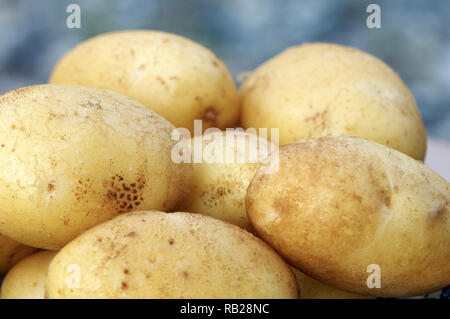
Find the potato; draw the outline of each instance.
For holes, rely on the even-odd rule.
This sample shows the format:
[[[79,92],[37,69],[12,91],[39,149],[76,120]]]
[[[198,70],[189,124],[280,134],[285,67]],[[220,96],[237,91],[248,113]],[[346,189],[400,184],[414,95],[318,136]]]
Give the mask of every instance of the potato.
[[[247,78],[241,89],[242,101],[241,125],[245,128],[279,128],[280,145],[292,143],[309,138],[330,135],[350,135],[372,140],[398,150],[416,159],[423,160],[426,148],[426,134],[422,120],[413,97],[399,76],[388,66],[377,58],[356,49],[333,44],[319,43],[311,43],[290,48],[262,65]]]
[[[354,137],[337,136],[313,139],[280,147],[279,153],[270,156],[279,156],[279,171],[273,174],[262,174],[263,164],[249,185],[246,197],[247,214],[256,232],[291,264],[317,280],[337,288],[357,293],[388,297],[421,295],[436,291],[450,283],[450,216],[449,212],[450,194],[450,184],[421,163],[399,152],[374,142]],[[368,281],[370,285],[380,283],[380,288],[368,288]]]
[[[3,282],[1,289],[1,299],[45,299],[45,284],[48,267],[56,252],[54,251],[42,251],[27,257],[14,266],[8,273]]]
[[[0,206],[2,210],[0,217],[0,233],[31,246],[53,250],[60,248],[85,230],[116,215],[139,209],[169,210],[184,193],[189,177],[189,166],[185,164],[175,164],[171,158],[172,141],[170,135],[175,126],[139,103],[121,95],[110,91],[80,86],[56,85],[39,85],[15,90],[0,96],[0,168]]]
[[[204,157],[200,163],[193,163],[193,176],[188,196],[183,199],[177,207],[178,210],[207,215],[239,226],[250,231],[250,226],[245,209],[245,197],[247,188],[261,162],[273,148],[267,140],[254,134],[239,131],[211,133],[191,138],[191,158],[194,158],[195,144],[202,144]]]
[[[203,120],[203,127],[217,127],[222,129],[235,126],[239,122],[240,100],[234,81],[226,67],[211,51],[197,43],[183,37],[165,32],[140,30],[136,31],[115,32],[99,35],[80,44],[64,56],[54,69],[49,83],[76,84],[113,90],[135,99],[166,118],[176,126],[188,128],[193,132],[193,119]]]
[[[13,240],[7,237],[0,234],[0,275],[5,273],[13,266],[19,261],[25,257],[35,252],[38,249],[24,245]]]
[[[296,269],[292,267],[291,268],[297,280],[299,287],[301,287],[301,299],[369,299],[374,298],[366,295],[356,294],[341,290],[335,288],[324,284],[310,277]]]
[[[56,255],[49,268],[46,286],[47,297],[52,298],[254,298],[296,298],[298,294],[297,283],[288,265],[264,242],[238,227],[207,216],[187,213],[163,213],[154,211],[134,212],[117,217],[89,230],[71,242]]]

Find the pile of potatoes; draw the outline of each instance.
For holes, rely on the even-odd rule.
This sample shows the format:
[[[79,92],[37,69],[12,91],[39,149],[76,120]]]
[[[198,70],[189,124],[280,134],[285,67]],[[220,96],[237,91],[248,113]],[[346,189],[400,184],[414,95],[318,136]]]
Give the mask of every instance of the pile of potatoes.
[[[48,84],[20,88],[0,96],[0,274],[6,274],[1,287],[1,298],[360,298],[417,296],[433,292],[450,285],[450,183],[423,164],[427,135],[413,96],[398,75],[379,59],[358,50],[334,44],[314,43],[290,48],[250,73],[239,92],[226,66],[209,49],[180,36],[158,31],[128,31],[104,34],[85,41],[67,53],[55,67]],[[198,143],[214,153],[216,161],[175,161],[176,128],[184,128],[189,160]],[[368,285],[368,266],[376,264],[380,268],[379,288]],[[201,120],[204,135],[189,136],[195,132],[194,120]],[[252,158],[250,141],[258,141],[258,157]],[[268,129],[269,137],[257,136],[251,129]],[[228,128],[243,127],[230,135]],[[278,128],[279,140],[271,133]],[[241,157],[244,161],[224,161]],[[246,143],[233,143],[239,137]]]

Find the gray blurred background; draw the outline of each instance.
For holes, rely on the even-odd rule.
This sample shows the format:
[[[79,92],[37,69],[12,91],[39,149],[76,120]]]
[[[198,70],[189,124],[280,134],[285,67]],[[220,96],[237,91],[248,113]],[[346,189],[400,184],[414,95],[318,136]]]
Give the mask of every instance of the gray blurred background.
[[[425,122],[428,134],[450,142],[450,0],[403,0],[389,1],[337,0],[82,0],[75,1],[54,0],[0,0],[0,94],[18,87],[46,82],[53,67],[62,55],[82,40],[104,32],[127,29],[156,29],[180,34],[199,42],[213,50],[227,65],[235,78],[243,71],[250,70],[290,46],[304,42],[323,41],[333,42],[360,48],[384,60],[398,72],[413,92]],[[371,2],[381,5],[381,29],[369,29],[366,25],[366,8]],[[81,29],[69,29],[66,25],[66,8],[71,2],[81,6]]]

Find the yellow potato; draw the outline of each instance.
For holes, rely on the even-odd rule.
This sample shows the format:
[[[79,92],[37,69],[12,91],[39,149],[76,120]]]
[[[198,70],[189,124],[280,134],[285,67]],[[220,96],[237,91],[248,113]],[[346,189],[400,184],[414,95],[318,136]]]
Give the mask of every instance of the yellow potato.
[[[249,218],[256,232],[291,264],[319,281],[337,288],[357,293],[388,297],[421,295],[438,290],[450,284],[450,184],[436,173],[419,162],[399,152],[374,142],[354,137],[337,136],[313,139],[281,147],[279,153],[279,171],[274,174],[262,174],[263,164],[249,185],[246,197],[246,207]],[[368,288],[379,283],[381,287]]]
[[[56,252],[52,251],[42,251],[27,257],[18,263],[10,270],[5,278],[4,278],[1,289],[1,299],[45,299],[45,284],[48,267]]]
[[[193,119],[203,120],[203,127],[217,127],[222,129],[235,126],[239,122],[240,102],[239,95],[232,77],[223,62],[216,57],[214,53],[201,45],[183,37],[165,32],[140,30],[110,33],[99,35],[80,44],[64,56],[54,69],[49,83],[76,84],[113,90],[135,99],[166,118],[176,126],[188,128],[193,132]]]
[[[296,269],[292,267],[291,268],[297,280],[298,284],[301,289],[301,299],[369,299],[374,298],[369,296],[351,293],[346,291],[337,289],[333,287],[326,285],[310,277]]]
[[[19,261],[25,257],[35,252],[38,249],[24,245],[13,240],[5,236],[0,235],[0,275],[5,273],[13,266]]]
[[[27,245],[52,250],[60,248],[85,230],[116,215],[138,209],[169,210],[185,192],[190,167],[185,164],[175,164],[171,158],[172,143],[170,136],[174,126],[157,114],[137,102],[115,92],[80,86],[56,85],[39,85],[15,90],[0,96],[0,190],[0,206],[2,210],[0,217],[0,233]]]
[[[309,138],[330,135],[345,135],[356,136],[375,141],[405,153],[416,159],[424,160],[426,148],[426,134],[422,120],[413,97],[399,76],[387,65],[378,59],[362,51],[334,44],[312,43],[290,48],[262,65],[247,78],[241,89],[242,101],[241,125],[245,128],[279,128],[280,145],[292,143]]]
[[[49,267],[46,286],[46,296],[52,298],[295,298],[299,295],[295,278],[287,264],[264,242],[238,227],[207,216],[185,213],[164,213],[153,211],[134,212],[120,216],[89,230],[64,247],[55,257]]]
[[[203,214],[234,224],[250,231],[250,226],[245,209],[245,196],[248,185],[256,172],[262,160],[267,156],[271,149],[268,141],[253,134],[240,131],[225,133],[225,132],[205,134],[201,136],[197,136],[191,139],[191,147],[192,159],[196,144],[201,143],[205,156],[200,163],[193,163],[193,176],[188,196],[183,199],[177,207],[177,210]]]

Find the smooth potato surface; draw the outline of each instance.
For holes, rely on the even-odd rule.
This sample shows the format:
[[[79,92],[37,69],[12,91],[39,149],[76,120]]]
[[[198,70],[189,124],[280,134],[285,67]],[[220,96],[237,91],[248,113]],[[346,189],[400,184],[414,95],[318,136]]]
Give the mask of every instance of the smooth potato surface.
[[[31,254],[37,250],[36,248],[30,247],[20,243],[5,236],[0,235],[0,275],[4,274],[13,266],[19,261],[25,257]]]
[[[47,249],[58,249],[85,230],[116,215],[138,209],[150,209],[169,210],[185,192],[190,166],[174,163],[171,158],[171,149],[174,144],[169,138],[174,126],[160,116],[139,103],[115,92],[80,86],[58,85],[39,85],[15,90],[0,96],[0,168],[0,206],[2,210],[0,217],[0,233],[31,246]]]
[[[298,293],[297,283],[288,265],[264,242],[238,227],[207,216],[185,213],[164,213],[153,211],[129,213],[92,228],[71,242],[58,253],[50,265],[47,280],[46,292],[49,298],[218,298],[296,298]]]
[[[100,35],[83,42],[64,56],[54,69],[49,83],[76,84],[113,90],[135,99],[166,118],[176,126],[188,128],[193,132],[194,119],[203,120],[203,128],[210,127],[226,128],[235,126],[239,121],[240,98],[233,80],[225,65],[211,51],[197,43],[183,37],[165,32],[140,30],[136,31],[115,32]]]
[[[253,179],[247,191],[246,202],[247,213],[255,231],[291,264],[319,281],[337,288],[357,293],[388,297],[421,295],[438,290],[450,284],[450,216],[449,212],[450,192],[449,183],[421,163],[399,152],[374,142],[358,138],[341,136],[313,139],[281,147],[279,152],[280,168],[276,174],[262,174],[263,165]],[[367,266],[377,264],[381,271],[381,288],[367,288],[367,280],[373,271],[367,273]]]
[[[420,160],[424,159],[426,147],[426,132],[420,115],[413,97],[399,76],[387,65],[380,60],[362,51],[334,44],[320,43],[311,43],[290,48],[257,68],[246,80],[241,88],[242,102],[241,124],[245,128],[279,128],[280,145],[294,143],[308,138],[332,135],[345,135],[356,136],[375,141],[400,151]]]
[[[22,260],[11,269],[3,281],[1,289],[1,299],[45,299],[45,288],[46,276],[49,264],[56,253],[55,251],[41,251]]]
[[[247,188],[261,162],[271,151],[270,142],[254,134],[237,131],[231,134],[223,132],[219,133],[212,133],[191,138],[191,148],[193,152],[196,143],[201,143],[206,157],[210,155],[211,159],[205,158],[199,163],[193,163],[193,176],[188,194],[176,208],[181,211],[204,214],[239,226],[251,231],[245,208],[245,197]],[[227,158],[232,160],[227,162]]]

